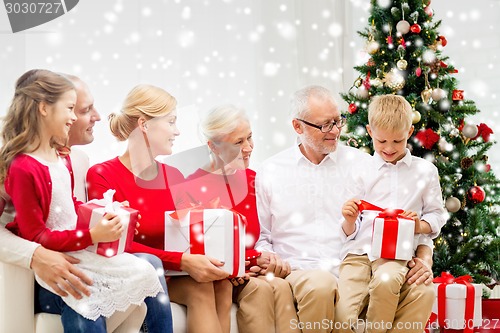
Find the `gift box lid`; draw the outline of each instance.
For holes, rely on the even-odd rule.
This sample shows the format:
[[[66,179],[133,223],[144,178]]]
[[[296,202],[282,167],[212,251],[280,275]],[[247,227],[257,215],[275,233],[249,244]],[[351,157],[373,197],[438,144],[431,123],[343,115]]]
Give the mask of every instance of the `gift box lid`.
[[[465,299],[466,295],[466,286],[462,284],[452,283],[454,284],[448,284],[446,288],[446,297],[452,299]],[[482,285],[478,284],[471,284],[474,286],[475,292],[475,297],[481,297],[482,295]],[[436,293],[436,297],[437,296],[437,292],[439,284],[441,283],[435,283],[434,285]]]

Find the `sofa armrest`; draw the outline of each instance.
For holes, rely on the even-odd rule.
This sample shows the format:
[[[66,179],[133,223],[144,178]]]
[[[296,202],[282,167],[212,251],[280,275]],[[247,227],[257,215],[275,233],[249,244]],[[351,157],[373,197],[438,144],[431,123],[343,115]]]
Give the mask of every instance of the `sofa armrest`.
[[[0,261],[0,310],[0,332],[9,332],[30,333],[34,332],[34,274],[28,269],[5,263]]]

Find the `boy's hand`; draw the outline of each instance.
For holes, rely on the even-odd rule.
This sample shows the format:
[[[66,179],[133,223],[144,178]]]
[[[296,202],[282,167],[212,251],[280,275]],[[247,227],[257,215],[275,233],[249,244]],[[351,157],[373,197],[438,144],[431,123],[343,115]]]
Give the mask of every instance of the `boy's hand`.
[[[100,242],[111,242],[116,240],[120,238],[122,233],[124,229],[123,225],[117,215],[110,213],[106,213],[102,219],[93,227],[90,230],[91,237],[94,244]]]
[[[342,209],[342,213],[344,217],[345,221],[352,225],[354,225],[355,222],[359,214],[359,210],[358,206],[361,202],[357,199],[351,199],[347,201],[343,205]]]

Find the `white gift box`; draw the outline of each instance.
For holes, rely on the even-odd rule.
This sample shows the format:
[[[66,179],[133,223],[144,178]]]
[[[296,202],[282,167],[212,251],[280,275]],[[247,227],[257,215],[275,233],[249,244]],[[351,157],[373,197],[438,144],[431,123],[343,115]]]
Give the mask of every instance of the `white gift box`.
[[[414,253],[413,247],[414,237],[414,222],[412,219],[400,218],[389,218],[375,217],[373,221],[373,228],[371,250],[372,257],[377,258],[381,258],[403,260],[411,260]]]
[[[87,247],[86,250],[108,257],[111,257],[124,252],[127,247],[133,240],[135,232],[135,227],[138,220],[139,211],[128,207],[124,207],[121,203],[112,201],[115,190],[108,190],[104,195],[104,199],[95,199],[83,204],[79,206],[78,215],[77,228],[81,229],[94,227],[103,218],[106,213],[113,213],[120,217],[120,221],[124,227],[124,231],[118,240],[111,242],[100,242]]]
[[[464,329],[466,326],[470,328],[475,327],[480,327],[482,324],[482,286],[479,284],[472,284],[474,287],[474,314],[472,322],[466,323],[465,318],[466,294],[466,286],[463,284],[454,283],[446,285],[446,294],[445,323],[449,329]],[[434,303],[432,312],[437,314],[439,319],[438,306],[438,295],[437,297],[439,283],[435,283],[434,286],[436,294],[436,299]]]
[[[225,264],[220,268],[229,273],[231,277],[244,275],[245,271],[245,222],[242,217],[238,214],[226,209],[201,209],[195,208],[190,210],[183,216],[178,216],[178,214],[170,211],[165,212],[165,251],[180,252],[192,254],[203,254],[217,259]],[[165,273],[170,276],[181,275],[187,275],[187,273],[182,271],[174,271],[170,270]]]

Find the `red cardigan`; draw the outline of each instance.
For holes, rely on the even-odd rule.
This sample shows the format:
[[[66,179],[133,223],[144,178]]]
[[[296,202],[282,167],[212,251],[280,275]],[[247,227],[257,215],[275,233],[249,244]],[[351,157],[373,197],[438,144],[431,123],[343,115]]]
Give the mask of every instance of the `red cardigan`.
[[[103,194],[109,189],[116,190],[114,201],[128,201],[131,207],[139,210],[141,215],[140,226],[131,247],[126,250],[133,253],[143,252],[155,255],[163,261],[164,268],[170,270],[180,270],[182,252],[174,252],[164,251],[164,212],[176,210],[172,195],[185,179],[178,170],[164,164],[158,163],[158,174],[156,178],[150,181],[145,181],[135,177],[117,158],[92,166],[87,173],[88,199],[102,198]]]
[[[35,159],[25,154],[20,154],[11,162],[5,182],[6,191],[10,196],[16,212],[14,220],[6,226],[9,230],[25,239],[36,242],[49,249],[63,252],[80,250],[92,245],[89,229],[81,229],[57,231],[51,230],[46,227],[46,221],[48,217],[50,207],[52,190],[52,184],[48,167],[42,164]],[[81,203],[74,198],[75,210]]]

